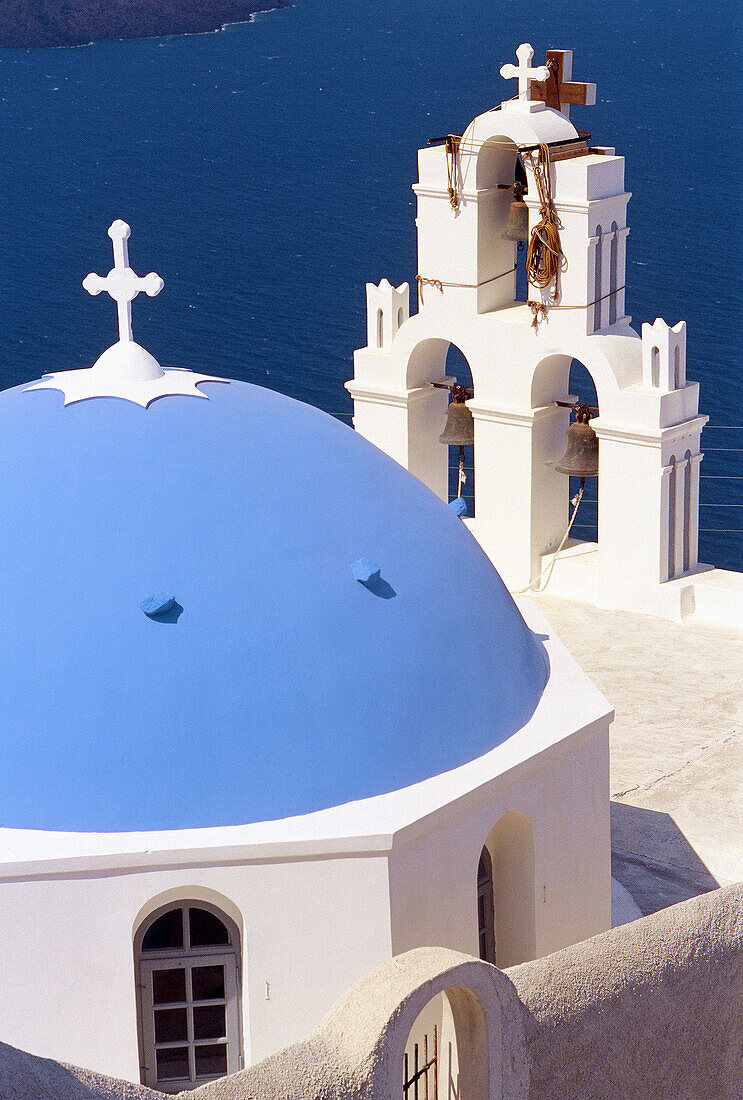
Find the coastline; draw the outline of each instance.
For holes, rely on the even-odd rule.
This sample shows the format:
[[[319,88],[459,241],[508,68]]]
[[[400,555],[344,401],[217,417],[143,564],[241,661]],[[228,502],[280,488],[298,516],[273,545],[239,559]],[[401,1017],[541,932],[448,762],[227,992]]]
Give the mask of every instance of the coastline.
[[[188,26],[179,25],[174,29],[163,21],[162,27],[148,28],[141,33],[121,33],[121,29],[114,29],[115,21],[110,33],[94,33],[89,37],[81,35],[79,41],[68,41],[50,42],[45,35],[43,41],[33,42],[28,40],[16,41],[5,41],[0,24],[0,50],[23,50],[27,51],[83,48],[108,42],[121,42],[198,36],[222,33],[230,28],[255,23],[258,17],[293,7],[291,0],[248,0],[253,9],[240,14],[245,18],[223,20],[215,16],[213,24],[209,20],[205,26],[203,18]],[[219,3],[217,9],[224,9],[225,3]]]

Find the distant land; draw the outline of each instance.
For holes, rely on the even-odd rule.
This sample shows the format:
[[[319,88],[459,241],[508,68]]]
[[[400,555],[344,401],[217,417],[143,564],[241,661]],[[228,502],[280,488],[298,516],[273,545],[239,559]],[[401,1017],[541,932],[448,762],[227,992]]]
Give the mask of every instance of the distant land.
[[[200,33],[217,30],[227,24],[248,21],[254,13],[291,5],[289,0],[0,0],[0,47],[30,48],[83,45],[93,41]]]

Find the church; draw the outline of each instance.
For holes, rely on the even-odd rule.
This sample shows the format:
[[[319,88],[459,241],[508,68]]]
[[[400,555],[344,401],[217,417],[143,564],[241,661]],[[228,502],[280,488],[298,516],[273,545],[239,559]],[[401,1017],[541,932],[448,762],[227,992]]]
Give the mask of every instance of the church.
[[[203,364],[204,374],[162,365],[133,339],[132,306],[139,293],[158,295],[162,278],[136,275],[129,262],[129,225],[111,225],[114,265],[105,277],[91,273],[82,286],[117,302],[119,338],[89,369],[58,370],[0,395],[4,530],[0,790],[0,925],[5,1041],[29,1052],[175,1093],[238,1071],[305,1037],[367,971],[417,947],[449,948],[507,969],[579,943],[611,928],[609,733],[613,711],[528,597],[548,569],[556,591],[617,608],[649,607],[670,618],[734,615],[738,577],[697,565],[696,542],[701,428],[696,384],[686,380],[684,325],[657,321],[637,336],[624,313],[626,210],[622,157],[591,146],[569,121],[569,102],[591,103],[593,86],[571,82],[571,55],[559,51],[534,68],[530,46],[502,74],[519,82],[519,94],[420,154],[418,312],[410,316],[408,287],[367,287],[368,346],[355,354],[355,428],[271,390],[221,377],[218,363]],[[569,477],[558,469],[576,399],[567,388],[571,360],[580,359],[595,379],[600,411],[589,410],[602,503],[598,544],[569,540]],[[449,489],[446,352],[452,343],[467,357],[474,385],[452,402],[474,445],[475,517]],[[511,223],[525,208],[528,227],[560,225],[556,277],[517,300],[520,238]],[[422,1035],[447,1035],[447,1003],[441,998],[415,1025]],[[640,509],[622,493],[620,471],[630,463],[642,488]],[[498,472],[505,451],[512,455],[508,478]]]

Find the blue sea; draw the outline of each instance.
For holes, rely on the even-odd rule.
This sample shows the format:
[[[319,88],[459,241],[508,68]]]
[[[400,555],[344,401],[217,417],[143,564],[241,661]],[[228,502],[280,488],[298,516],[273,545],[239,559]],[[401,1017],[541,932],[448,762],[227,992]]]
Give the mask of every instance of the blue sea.
[[[573,48],[575,78],[597,83],[597,106],[574,110],[574,122],[626,156],[629,220],[627,308],[637,326],[656,317],[688,321],[688,375],[701,382],[701,410],[711,416],[704,443],[700,558],[743,570],[743,381],[739,353],[743,304],[740,281],[741,201],[741,18],[738,0],[712,0],[704,5],[668,0],[588,0],[506,3],[489,0],[296,0],[296,5],[215,34],[96,44],[81,48],[0,52],[0,111],[3,151],[0,161],[0,310],[0,386],[11,386],[56,369],[90,365],[115,336],[115,308],[105,296],[91,301],[79,286],[86,272],[108,270],[111,250],[105,229],[118,216],[132,224],[131,259],[140,274],[154,269],[165,278],[165,291],[154,302],[140,296],[135,306],[135,336],[163,362],[253,381],[310,402],[350,422],[351,405],[342,384],[352,373],[352,350],[365,343],[365,281],[411,281],[416,271],[413,194],[417,150],[430,136],[462,131],[471,118],[514,93],[498,72],[524,39],[533,43],[538,59],[546,47]],[[583,504],[580,518],[584,532],[592,526],[591,505]]]

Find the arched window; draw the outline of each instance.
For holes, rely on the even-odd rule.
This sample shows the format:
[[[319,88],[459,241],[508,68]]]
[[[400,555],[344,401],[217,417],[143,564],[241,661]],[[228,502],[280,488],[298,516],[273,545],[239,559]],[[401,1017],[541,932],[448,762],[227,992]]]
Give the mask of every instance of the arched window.
[[[404,311],[402,306],[398,308],[397,318],[397,322],[398,330],[404,322]]]
[[[672,455],[669,461],[670,471],[668,481],[668,567],[667,571],[668,579],[672,578],[675,574],[676,494],[676,468],[675,459]]]
[[[597,224],[596,231],[595,262],[594,291],[594,329],[601,329],[602,307],[602,248],[603,244],[602,239],[602,226]]]
[[[479,944],[479,954],[481,959],[496,965],[495,921],[493,886],[492,861],[487,847],[483,847],[478,864],[477,893]]]
[[[383,340],[384,334],[383,327],[383,312],[381,308],[377,310],[377,348],[380,349],[383,347]]]
[[[233,922],[209,903],[186,901],[158,910],[143,923],[135,937],[135,962],[138,984],[138,1002],[143,1083],[166,1093],[176,1093],[240,1069],[239,984],[239,932]]]
[[[615,220],[611,226],[610,265],[610,287],[609,310],[609,321],[610,325],[615,323],[617,319],[617,280],[618,258],[618,227]]]
[[[660,388],[660,351],[658,347],[653,347],[651,355],[651,383],[654,388]]]
[[[677,389],[681,387],[681,375],[680,352],[680,348],[677,344],[674,350],[674,387]]]

